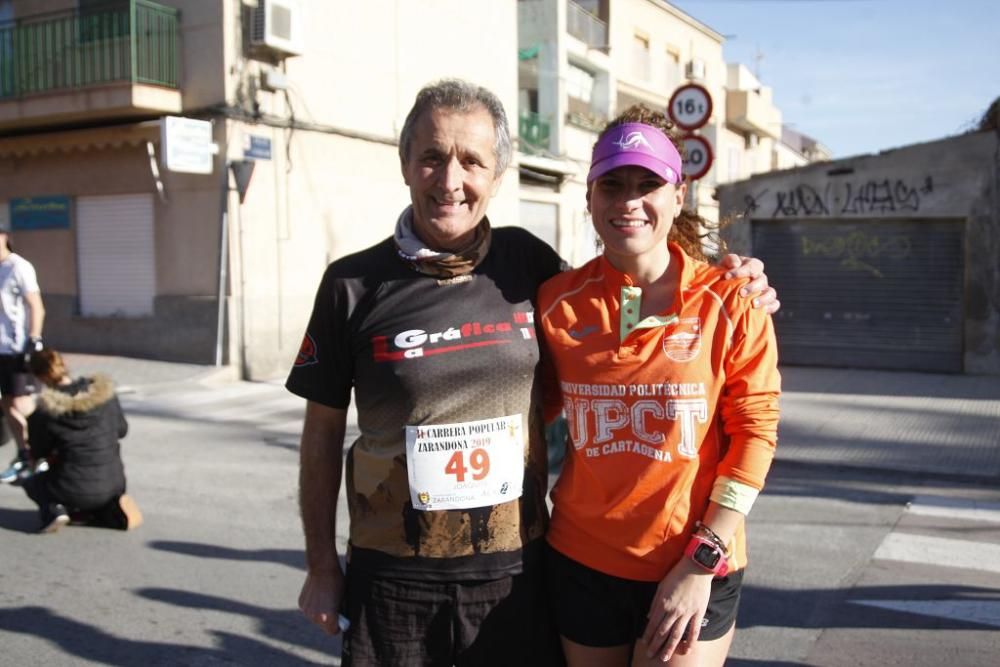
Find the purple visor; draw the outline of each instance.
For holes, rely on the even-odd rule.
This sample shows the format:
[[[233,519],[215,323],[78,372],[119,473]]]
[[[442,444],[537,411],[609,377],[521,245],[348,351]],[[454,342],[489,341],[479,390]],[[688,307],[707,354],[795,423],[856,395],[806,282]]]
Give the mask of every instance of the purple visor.
[[[681,158],[678,150],[662,131],[652,126],[641,123],[627,123],[614,128],[603,136],[594,147],[591,166],[587,179],[588,185],[601,176],[614,169],[624,166],[637,166],[645,168],[673,184],[678,184],[681,179]]]

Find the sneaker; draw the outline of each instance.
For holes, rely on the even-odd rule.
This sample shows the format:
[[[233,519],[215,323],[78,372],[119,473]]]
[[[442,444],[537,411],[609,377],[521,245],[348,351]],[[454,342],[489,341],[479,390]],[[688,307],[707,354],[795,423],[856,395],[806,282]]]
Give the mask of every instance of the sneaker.
[[[47,459],[42,458],[38,460],[34,468],[33,474],[37,474],[46,472],[51,468]]]
[[[0,483],[12,483],[16,481],[20,478],[23,471],[30,470],[26,462],[20,459],[15,459],[6,470],[0,473]]]
[[[15,485],[19,485],[29,478],[36,474],[36,470],[32,466],[32,465],[26,462],[17,473],[17,478],[14,483]]]
[[[43,518],[43,526],[40,532],[47,534],[54,533],[70,523],[70,517],[65,507],[60,504],[53,504],[48,507],[47,518]]]

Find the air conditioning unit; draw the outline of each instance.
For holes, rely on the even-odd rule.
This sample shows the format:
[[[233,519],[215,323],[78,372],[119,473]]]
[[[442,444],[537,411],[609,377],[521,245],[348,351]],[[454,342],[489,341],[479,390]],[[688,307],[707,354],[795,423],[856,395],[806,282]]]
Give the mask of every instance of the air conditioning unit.
[[[704,60],[694,58],[686,64],[685,73],[687,79],[699,81],[705,79],[706,67]]]
[[[302,55],[304,49],[303,38],[304,25],[301,0],[258,0],[257,8],[253,9],[250,42],[256,48],[265,49],[280,56]]]

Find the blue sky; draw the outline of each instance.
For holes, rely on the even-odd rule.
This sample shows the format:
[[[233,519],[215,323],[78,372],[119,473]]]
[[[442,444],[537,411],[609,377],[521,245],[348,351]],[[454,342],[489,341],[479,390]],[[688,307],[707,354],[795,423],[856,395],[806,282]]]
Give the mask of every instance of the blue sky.
[[[837,157],[868,153],[961,133],[970,128],[1000,93],[1000,0],[669,0],[674,5],[726,36],[724,52],[727,62],[741,62],[755,71],[755,53],[764,54],[757,67],[763,84],[771,86],[786,123],[826,144]]]

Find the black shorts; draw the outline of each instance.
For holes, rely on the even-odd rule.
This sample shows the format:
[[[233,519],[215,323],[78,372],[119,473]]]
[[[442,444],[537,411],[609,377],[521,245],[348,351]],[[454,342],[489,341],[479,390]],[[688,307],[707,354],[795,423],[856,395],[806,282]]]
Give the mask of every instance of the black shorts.
[[[30,395],[36,390],[36,379],[27,369],[24,360],[24,355],[0,354],[0,396],[25,396]]]
[[[659,582],[635,581],[612,576],[587,567],[549,547],[547,551],[547,581],[554,622],[560,635],[580,645],[595,647],[608,647],[630,645],[643,635],[647,622],[647,615]],[[734,624],[738,608],[743,575],[741,570],[713,580],[710,598],[699,636],[699,641],[711,641],[724,636]]]
[[[348,568],[346,590],[342,612],[352,622],[343,639],[342,667],[382,666],[387,667],[508,667],[515,665],[550,667],[562,664],[558,638],[551,626],[545,601],[542,554],[539,548],[532,559],[527,558],[523,573],[495,580],[444,582],[380,578]]]

